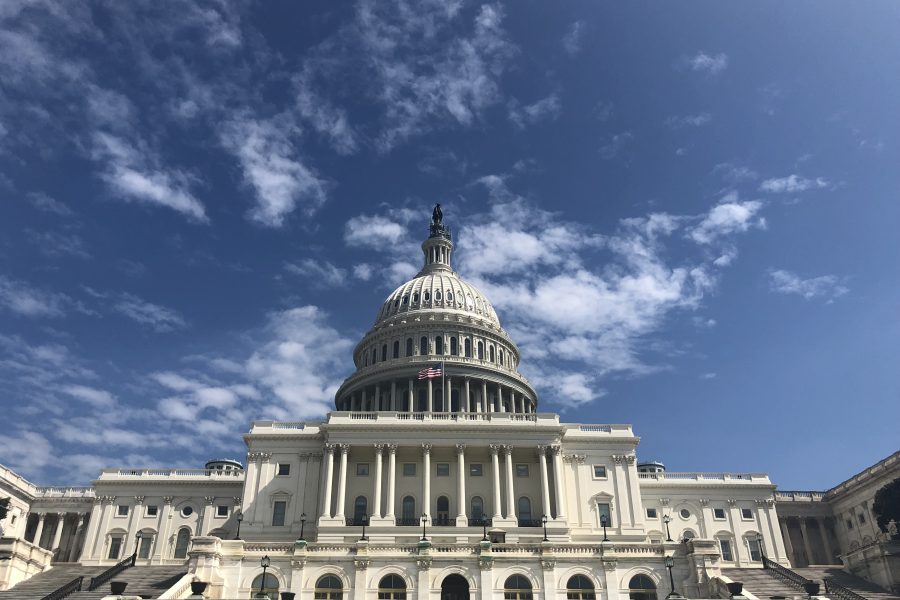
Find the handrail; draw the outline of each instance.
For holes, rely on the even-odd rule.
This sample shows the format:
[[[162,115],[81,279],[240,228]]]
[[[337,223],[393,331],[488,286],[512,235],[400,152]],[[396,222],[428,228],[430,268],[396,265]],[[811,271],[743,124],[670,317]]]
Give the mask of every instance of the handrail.
[[[786,583],[796,586],[798,589],[803,590],[803,585],[809,582],[810,580],[791,570],[769,559],[763,555],[762,560],[764,568],[772,571],[772,575]]]
[[[824,577],[823,579],[826,595],[828,596],[837,598],[841,600],[867,600],[866,598],[840,584],[830,577]]]
[[[88,591],[93,591],[126,569],[135,565],[137,553],[133,553],[133,554],[116,564],[97,576],[91,578],[88,588]]]
[[[42,598],[41,600],[61,600],[76,592],[81,591],[84,576],[80,576],[65,584]]]

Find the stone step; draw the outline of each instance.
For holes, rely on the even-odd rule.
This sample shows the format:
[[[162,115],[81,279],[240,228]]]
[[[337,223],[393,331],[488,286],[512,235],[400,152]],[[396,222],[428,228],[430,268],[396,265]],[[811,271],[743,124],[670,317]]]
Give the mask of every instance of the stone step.
[[[174,566],[136,566],[126,569],[113,578],[114,581],[127,581],[126,595],[135,595],[144,598],[156,598],[175,584],[187,571],[186,565],[178,565]],[[108,581],[95,591],[81,591],[68,597],[72,600],[99,600],[110,593],[110,585]]]
[[[80,576],[85,576],[85,586],[91,577],[104,571],[106,567],[85,567],[77,563],[67,563],[52,567],[48,570],[35,575],[28,579],[7,590],[0,592],[0,600],[36,600],[52,592]]]
[[[741,581],[744,585],[744,589],[761,600],[768,600],[774,597],[779,597],[791,599],[805,599],[806,595],[803,591],[772,576],[769,571],[761,568],[724,568],[721,573],[734,581]]]
[[[895,600],[899,597],[860,577],[846,571],[840,566],[813,566],[802,568],[792,569],[802,576],[822,584],[822,593],[825,593],[823,579],[828,576],[839,584],[870,600]]]

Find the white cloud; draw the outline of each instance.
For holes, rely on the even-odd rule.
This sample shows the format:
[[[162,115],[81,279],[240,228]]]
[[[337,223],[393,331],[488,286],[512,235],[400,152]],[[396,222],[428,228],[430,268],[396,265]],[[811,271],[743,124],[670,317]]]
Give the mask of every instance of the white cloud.
[[[719,73],[726,69],[728,62],[727,54],[721,53],[714,55],[699,51],[696,55],[686,58],[685,61],[689,68],[694,71],[704,71],[714,75]]]
[[[767,179],[760,184],[759,189],[760,191],[772,193],[799,193],[814,189],[821,189],[830,187],[830,183],[826,179],[819,177],[814,179],[810,179],[794,174],[784,177]]]
[[[243,170],[245,182],[253,188],[257,205],[249,212],[251,219],[265,226],[276,227],[283,225],[285,218],[301,206],[310,215],[326,201],[326,184],[315,172],[297,159],[295,150],[289,138],[294,128],[290,123],[276,120],[258,120],[248,116],[243,116],[228,122],[222,135],[222,142],[238,159]]]
[[[524,128],[529,125],[532,125],[543,120],[557,118],[561,112],[561,103],[558,94],[554,93],[529,105],[521,106],[515,99],[511,100],[508,106],[508,119],[519,128]]]
[[[57,200],[42,192],[31,192],[26,196],[32,205],[39,210],[46,212],[55,214],[64,217],[70,217],[75,213],[65,204]]]
[[[296,78],[295,83],[297,109],[302,118],[307,122],[319,133],[327,137],[336,151],[341,154],[346,155],[354,153],[358,148],[357,136],[351,126],[345,110],[334,106],[329,100],[314,91],[311,74],[307,71]]]
[[[666,119],[665,123],[670,127],[675,129],[687,127],[699,127],[709,123],[712,119],[712,116],[708,113],[705,112],[694,115],[671,116]]]
[[[586,29],[586,24],[582,21],[575,21],[570,27],[562,39],[562,44],[564,49],[570,56],[574,56],[580,52],[582,45]]]
[[[740,165],[729,162],[724,162],[716,165],[713,169],[712,173],[719,176],[725,181],[731,183],[739,183],[744,181],[756,179],[758,175],[754,170],[744,165]]]
[[[188,191],[189,178],[185,173],[175,170],[166,170],[159,167],[146,149],[139,148],[122,138],[103,132],[96,132],[93,137],[94,144],[93,157],[106,166],[101,176],[104,181],[117,196],[127,200],[131,200],[164,206],[175,210],[198,222],[208,222],[203,204]]]
[[[338,287],[345,286],[348,282],[348,276],[347,271],[334,265],[326,260],[319,260],[310,258],[306,258],[296,263],[287,263],[284,268],[292,273],[308,278],[310,285],[317,287]]]
[[[621,150],[634,138],[630,131],[626,131],[621,133],[608,136],[604,139],[604,142],[600,149],[601,158],[605,160],[610,160],[618,156]]]
[[[819,298],[824,298],[830,303],[849,292],[849,288],[844,285],[841,279],[834,275],[826,275],[805,279],[793,273],[783,270],[771,270],[769,274],[770,289],[774,292],[785,294],[799,295],[808,300]]]
[[[352,273],[354,277],[362,281],[369,281],[372,277],[374,270],[371,264],[363,263],[353,266]]]
[[[29,317],[59,317],[63,315],[65,306],[70,303],[70,299],[65,295],[37,289],[24,282],[13,280],[0,274],[0,305],[12,312],[19,315]]]
[[[36,245],[39,251],[46,256],[53,258],[57,258],[63,256],[68,256],[85,259],[91,256],[87,249],[83,239],[78,235],[74,233],[67,233],[56,231],[52,231],[40,232],[32,230],[26,230],[29,240]]]
[[[362,215],[351,218],[345,225],[344,240],[350,246],[366,247],[378,249],[383,249],[387,246],[399,243],[407,238],[407,230],[405,224],[391,218],[378,215],[373,216]]]
[[[763,205],[760,201],[740,201],[735,194],[729,194],[717,205],[712,208],[696,226],[688,230],[688,235],[691,239],[700,244],[709,244],[724,236],[746,231],[752,227],[764,227],[766,222],[757,216]]]
[[[123,293],[113,307],[114,310],[143,325],[149,326],[157,332],[168,332],[187,327],[188,323],[180,313],[170,308],[149,302],[131,294]]]
[[[108,391],[82,385],[73,384],[62,387],[61,391],[80,400],[81,400],[96,408],[107,409],[115,405],[115,397]]]

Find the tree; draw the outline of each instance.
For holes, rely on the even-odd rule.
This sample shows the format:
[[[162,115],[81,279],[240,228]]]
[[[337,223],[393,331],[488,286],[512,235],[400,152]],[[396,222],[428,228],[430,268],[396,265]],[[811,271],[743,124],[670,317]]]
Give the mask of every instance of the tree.
[[[11,496],[6,498],[0,499],[0,521],[4,520],[8,513],[10,507],[11,501]]]
[[[900,526],[900,478],[897,478],[877,491],[874,497],[873,510],[877,523],[882,531],[888,531],[888,524],[892,519]]]

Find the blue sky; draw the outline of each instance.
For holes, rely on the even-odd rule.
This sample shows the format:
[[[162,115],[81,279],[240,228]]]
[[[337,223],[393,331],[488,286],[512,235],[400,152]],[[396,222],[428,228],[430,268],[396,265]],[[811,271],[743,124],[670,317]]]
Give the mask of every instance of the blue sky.
[[[384,296],[417,271],[431,204],[440,201],[456,239],[455,267],[488,294],[523,353],[522,370],[540,390],[542,408],[573,422],[634,423],[641,458],[664,460],[672,470],[765,471],[783,488],[826,488],[898,449],[900,346],[898,270],[900,70],[897,3],[777,2],[744,3],[332,2],[170,2],[5,2],[0,10],[0,397],[3,409],[0,461],[39,483],[84,483],[105,466],[198,466],[210,456],[243,456],[242,434],[254,418],[316,419],[329,410],[337,384],[352,371],[351,349],[371,324]]]

